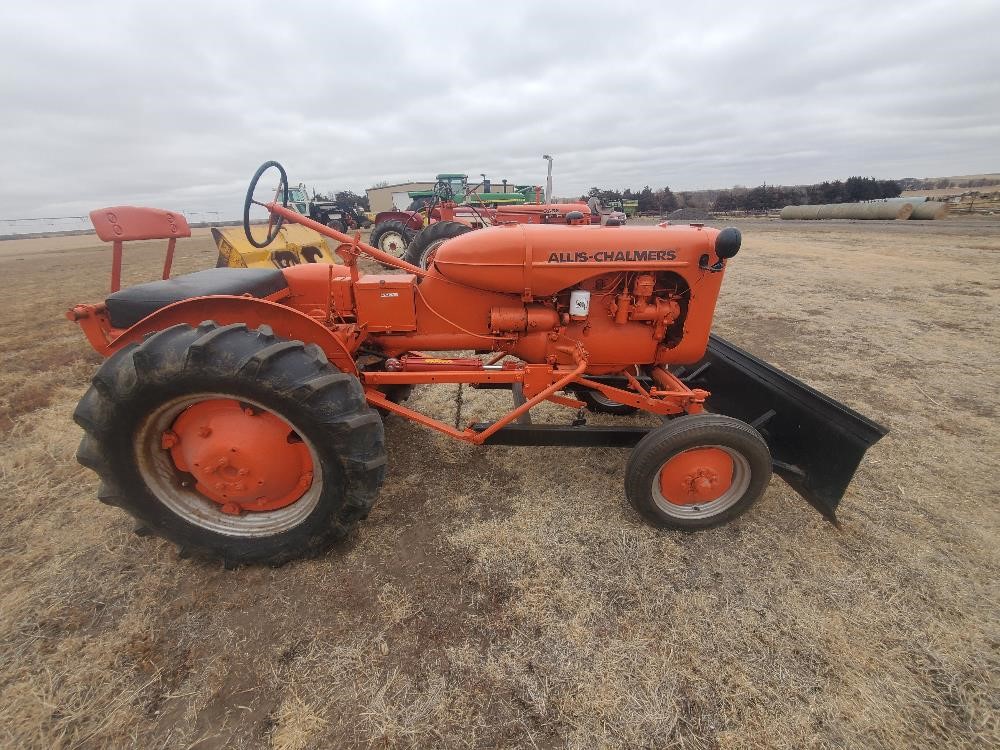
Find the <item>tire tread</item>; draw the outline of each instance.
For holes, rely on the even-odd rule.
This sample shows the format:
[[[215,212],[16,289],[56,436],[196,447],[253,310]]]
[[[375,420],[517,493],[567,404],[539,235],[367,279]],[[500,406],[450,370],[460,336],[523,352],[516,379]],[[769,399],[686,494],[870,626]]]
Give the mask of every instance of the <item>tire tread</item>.
[[[438,221],[423,228],[416,234],[408,246],[403,259],[410,263],[425,268],[424,258],[430,245],[441,240],[447,240],[474,230],[469,226],[459,222],[445,221]]]

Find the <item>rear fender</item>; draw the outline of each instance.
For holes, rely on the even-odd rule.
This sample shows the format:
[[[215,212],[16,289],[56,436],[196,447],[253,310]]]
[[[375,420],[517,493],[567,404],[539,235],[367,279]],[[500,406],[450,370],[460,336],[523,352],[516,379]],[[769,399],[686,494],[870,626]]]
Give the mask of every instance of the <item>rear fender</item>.
[[[831,521],[836,522],[836,510],[866,451],[887,433],[888,429],[715,335],[711,335],[705,357],[695,365],[677,369],[673,372],[690,387],[704,388],[712,392],[705,405],[709,411],[734,417],[753,425],[764,437],[772,454],[774,469],[792,488]]]
[[[387,211],[378,213],[375,218],[375,225],[392,220],[401,222],[408,228],[418,230],[422,228],[424,223],[424,218],[422,214],[418,212],[404,211]]]
[[[222,325],[244,323],[252,330],[264,325],[270,326],[274,333],[284,338],[318,345],[334,365],[343,372],[358,375],[357,367],[349,349],[335,333],[316,320],[293,308],[267,300],[249,297],[220,295],[187,299],[158,310],[124,331],[121,335],[112,340],[101,353],[108,356],[129,344],[140,342],[147,334],[179,324],[198,325],[202,322],[210,320]]]

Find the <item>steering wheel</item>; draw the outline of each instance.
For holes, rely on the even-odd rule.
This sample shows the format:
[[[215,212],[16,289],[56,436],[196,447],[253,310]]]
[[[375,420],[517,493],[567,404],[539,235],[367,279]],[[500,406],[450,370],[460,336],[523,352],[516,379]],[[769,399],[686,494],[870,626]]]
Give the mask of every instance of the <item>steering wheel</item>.
[[[258,242],[251,233],[250,216],[251,205],[267,206],[262,202],[254,200],[254,194],[262,175],[272,167],[278,170],[280,177],[275,197],[275,202],[280,201],[283,206],[287,207],[289,202],[287,174],[282,165],[276,161],[267,161],[257,169],[249,185],[244,204],[243,223],[244,232],[249,243],[256,248],[265,248],[273,242],[284,222],[284,218],[279,216],[276,221],[273,214],[269,213],[267,236],[263,242]]]

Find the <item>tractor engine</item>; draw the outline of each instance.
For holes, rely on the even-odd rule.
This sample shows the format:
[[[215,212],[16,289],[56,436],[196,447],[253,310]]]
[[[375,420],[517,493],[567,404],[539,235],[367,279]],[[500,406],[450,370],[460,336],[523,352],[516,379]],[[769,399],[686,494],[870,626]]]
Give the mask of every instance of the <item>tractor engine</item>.
[[[737,230],[718,230],[697,225],[638,227],[512,225],[461,235],[442,244],[425,278],[410,274],[364,274],[354,279],[346,266],[300,266],[283,271],[293,293],[292,304],[313,317],[359,325],[388,356],[416,350],[451,350],[504,351],[530,363],[571,364],[573,348],[581,346],[588,352],[588,372],[595,374],[617,372],[634,365],[693,363],[704,355],[726,259],[739,249]]]
[[[511,225],[455,236],[440,247],[426,277],[397,273],[351,275],[347,266],[300,266],[283,271],[293,293],[292,304],[311,316],[358,325],[387,356],[422,350],[504,351],[530,363],[572,364],[574,349],[581,346],[587,351],[588,373],[614,373],[635,365],[692,363],[704,356],[725,261],[738,250],[739,232],[698,226],[631,227]]]
[[[587,349],[591,373],[616,371],[635,364],[693,363],[704,355],[724,265],[716,247],[721,236],[723,256],[730,257],[738,247],[738,233],[697,226],[629,227],[514,225],[458,236],[439,247],[429,276],[420,281],[417,307],[420,330],[446,323],[434,320],[434,310],[480,337],[495,336],[499,348],[530,362],[558,361],[567,364],[566,346],[578,343]],[[421,301],[432,315],[420,314]],[[469,348],[485,349],[481,340]]]
[[[586,348],[594,364],[648,364],[669,358],[669,351],[682,341],[690,290],[681,275],[671,272],[616,272],[585,279],[573,287],[542,301],[492,307],[489,313],[489,330],[496,335],[517,335],[517,342],[512,352],[527,361],[544,362],[558,342],[579,341]]]

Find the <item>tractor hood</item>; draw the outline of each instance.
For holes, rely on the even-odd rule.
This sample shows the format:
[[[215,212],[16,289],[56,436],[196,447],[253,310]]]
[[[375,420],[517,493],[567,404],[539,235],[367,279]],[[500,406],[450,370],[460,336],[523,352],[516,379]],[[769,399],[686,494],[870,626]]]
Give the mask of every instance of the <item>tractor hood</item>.
[[[529,203],[517,205],[506,206],[502,209],[507,213],[520,215],[531,214],[537,214],[554,213],[560,215],[564,215],[571,211],[580,211],[587,218],[591,213],[589,207],[584,203],[547,203],[537,204]]]
[[[607,227],[591,225],[506,225],[467,233],[447,241],[437,252],[433,266],[442,276],[463,285],[484,290],[536,297],[551,296],[584,280],[604,273],[672,270],[683,275],[696,274],[705,255],[710,263],[716,263],[715,245],[719,230],[700,226],[669,226]]]

